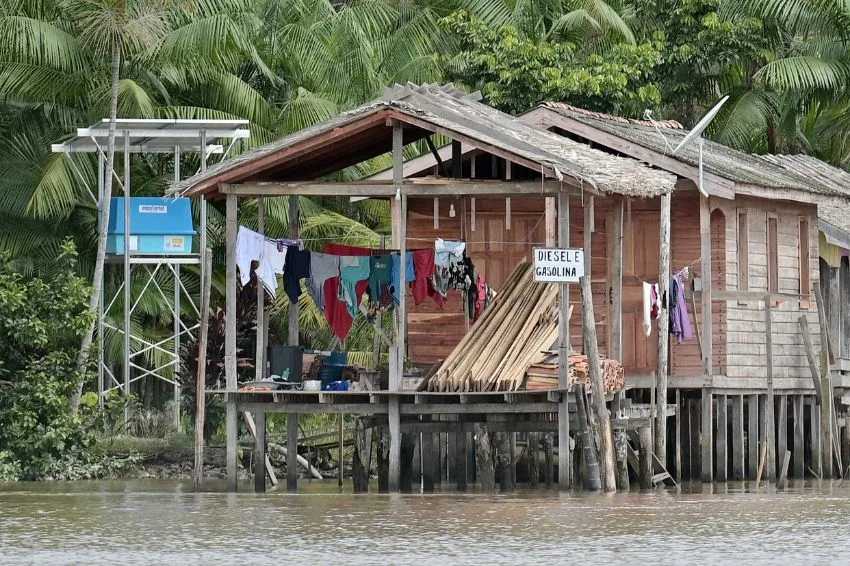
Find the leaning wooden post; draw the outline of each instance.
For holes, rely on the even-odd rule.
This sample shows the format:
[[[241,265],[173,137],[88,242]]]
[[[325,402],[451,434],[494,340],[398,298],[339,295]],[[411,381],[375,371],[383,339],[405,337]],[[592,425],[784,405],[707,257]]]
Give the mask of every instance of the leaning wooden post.
[[[616,481],[613,444],[611,425],[605,399],[605,389],[601,373],[601,366],[598,349],[596,327],[590,282],[587,276],[580,278],[582,303],[584,347],[588,363],[590,381],[592,389],[592,405],[597,424],[599,428],[600,444],[600,466],[602,485],[602,489],[607,492],[616,492]]]
[[[568,396],[569,382],[568,371],[570,347],[569,340],[569,286],[561,283],[560,287],[559,310],[559,349],[558,366],[559,374],[558,385],[561,397],[558,407],[558,464],[559,468],[558,479],[560,489],[569,489],[571,484],[570,477],[571,464],[570,457],[570,442]],[[569,248],[569,194],[565,192],[558,192],[558,239],[560,247]]]
[[[226,297],[225,328],[225,355],[224,360],[226,383],[226,453],[227,487],[228,491],[237,491],[237,460],[238,426],[236,406],[234,397],[237,389],[236,338],[236,279],[237,199],[236,195],[228,194],[226,198],[226,276],[225,293]]]
[[[265,318],[264,314],[265,284],[260,278],[259,269],[255,272],[257,289],[256,290],[256,331],[255,364],[255,380],[260,381],[264,379],[266,366],[265,361]],[[265,231],[264,224],[265,218],[265,213],[264,198],[260,196],[257,200],[258,233],[262,235]],[[290,379],[295,379],[295,376],[290,376]]]
[[[199,316],[200,329],[199,333],[196,384],[195,448],[194,476],[193,485],[195,489],[201,489],[203,482],[204,438],[205,416],[205,411],[207,348],[209,324],[209,307],[211,288],[212,253],[211,249],[205,249],[204,256],[202,280],[201,310]]]
[[[668,314],[670,269],[671,193],[661,195],[660,220],[659,277],[658,281],[659,293],[662,300],[658,318],[658,337],[656,385],[657,389],[656,396],[655,451],[656,455],[666,467],[666,440],[667,436],[666,419],[669,349],[669,318]]]
[[[393,392],[400,392],[403,378],[405,354],[406,310],[406,270],[402,268],[400,272],[400,285],[401,289],[396,321],[396,343],[394,360],[389,377],[389,389]],[[400,420],[400,401],[398,395],[391,395],[388,399],[388,420],[390,440],[389,457],[388,489],[391,493],[399,491],[400,483],[401,439]],[[392,128],[392,145],[393,181],[399,192],[403,181],[403,124],[394,120]],[[394,209],[399,208],[400,216],[394,239],[398,244],[401,266],[406,265],[406,229],[407,203],[405,194],[398,194],[399,198],[392,201]]]
[[[601,490],[601,482],[599,464],[594,439],[590,427],[588,414],[586,390],[584,384],[577,383],[574,392],[576,403],[580,434],[582,439],[581,443],[584,463],[584,471],[583,476],[585,489],[595,491]]]

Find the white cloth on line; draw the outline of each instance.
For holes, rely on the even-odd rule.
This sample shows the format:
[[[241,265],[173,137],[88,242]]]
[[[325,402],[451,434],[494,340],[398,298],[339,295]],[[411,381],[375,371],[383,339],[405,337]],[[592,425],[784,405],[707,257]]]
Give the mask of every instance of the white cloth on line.
[[[650,337],[652,328],[651,317],[651,311],[653,300],[652,295],[653,285],[643,281],[642,291],[643,299],[643,309],[642,324],[645,336]]]
[[[236,263],[239,269],[241,282],[243,286],[250,280],[251,261],[258,261],[257,273],[267,289],[275,296],[278,285],[277,274],[283,274],[285,266],[285,252],[278,251],[277,244],[266,239],[263,235],[244,227],[240,226],[237,237],[236,256]]]

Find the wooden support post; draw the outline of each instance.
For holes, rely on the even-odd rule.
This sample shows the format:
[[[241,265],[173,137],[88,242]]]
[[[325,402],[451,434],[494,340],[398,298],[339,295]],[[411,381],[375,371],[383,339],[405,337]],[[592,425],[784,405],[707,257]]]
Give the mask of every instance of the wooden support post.
[[[545,245],[548,247],[554,247],[557,243],[557,205],[555,197],[546,197],[545,200]]]
[[[831,413],[833,406],[830,378],[821,378],[822,401],[820,410],[822,442],[821,446],[822,454],[822,466],[824,478],[832,478],[834,474],[833,469],[833,453],[832,417]]]
[[[509,451],[511,479],[511,487],[515,488],[517,484],[517,467],[516,444],[516,432],[508,432],[509,446]]]
[[[264,493],[266,488],[265,482],[266,472],[266,417],[265,412],[255,412],[254,419],[256,429],[255,434],[254,465],[254,484],[256,493]]]
[[[660,224],[659,273],[658,284],[659,294],[662,298],[661,307],[658,318],[658,337],[656,387],[656,417],[654,438],[656,455],[665,467],[667,466],[666,453],[667,431],[667,391],[669,367],[669,321],[668,308],[669,300],[671,209],[671,192],[661,195]]]
[[[747,439],[748,447],[747,451],[748,457],[748,479],[755,479],[758,465],[759,451],[759,399],[757,394],[749,394],[747,404],[748,420]]]
[[[413,480],[413,462],[416,443],[414,434],[408,433],[401,433],[400,460],[400,471],[399,488],[401,492],[409,493],[412,492]],[[418,478],[417,480],[417,491],[418,489]]]
[[[593,196],[585,194],[583,201],[583,249],[585,250],[584,259],[584,275],[592,280],[591,270],[592,262],[592,234],[594,230],[594,200]]]
[[[598,428],[600,444],[600,464],[601,486],[604,492],[616,492],[616,480],[612,431],[604,394],[605,388],[602,380],[600,359],[598,349],[596,326],[590,280],[588,276],[580,277],[583,323],[582,331],[589,372],[589,382],[592,388],[591,400],[593,412]]]
[[[266,376],[266,365],[265,361],[266,357],[264,341],[265,333],[265,324],[266,320],[264,314],[265,291],[264,282],[259,278],[259,269],[255,272],[256,280],[256,335],[255,358],[255,381],[262,381]],[[263,196],[257,199],[257,208],[258,234],[264,234],[265,210],[265,205]],[[294,375],[289,377],[294,380]]]
[[[791,452],[787,450],[781,454],[783,455],[780,467],[780,473],[777,486],[784,489],[787,485],[787,479],[788,469],[791,457]]]
[[[500,485],[501,491],[509,491],[512,487],[511,480],[510,445],[507,432],[497,432],[496,437],[497,459],[499,471]]]
[[[354,493],[368,493],[370,459],[368,455],[370,451],[367,447],[371,442],[371,438],[367,438],[367,432],[361,417],[355,422],[354,435],[354,449],[352,465],[352,476]]]
[[[291,195],[288,200],[289,226],[289,235],[290,239],[297,240],[300,236],[300,203],[298,195]],[[297,303],[289,304],[288,327],[288,342],[290,346],[296,346],[300,344],[300,309]]]
[[[570,474],[571,465],[570,458],[570,440],[568,398],[566,391],[569,387],[568,370],[568,358],[570,350],[569,337],[569,286],[561,283],[560,287],[559,310],[559,388],[562,392],[561,399],[558,405],[558,447],[559,485],[560,489],[569,489],[571,485]],[[560,247],[565,248],[569,247],[569,194],[561,191],[558,195],[558,242]]]
[[[793,477],[801,479],[805,476],[804,457],[805,445],[804,432],[804,395],[795,395],[792,397],[793,403],[794,437],[793,452]]]
[[[203,484],[204,439],[206,397],[206,381],[207,349],[209,329],[209,308],[211,289],[212,251],[208,248],[204,252],[204,259],[202,275],[202,288],[201,309],[199,317],[199,325],[198,358],[196,380],[195,452],[193,487],[197,490],[201,488]]]
[[[683,477],[682,470],[681,436],[682,428],[682,406],[680,390],[678,387],[675,391],[676,408],[675,423],[675,457],[676,483],[680,485]]]
[[[465,491],[467,488],[467,446],[466,442],[467,438],[466,432],[461,429],[456,434],[456,454],[455,471],[457,487],[458,491]]]
[[[704,375],[713,375],[713,335],[712,312],[712,280],[711,247],[710,204],[708,196],[700,196],[700,230],[701,252],[701,268],[702,290],[701,298],[702,314],[702,350]]]
[[[287,413],[287,487],[288,491],[293,492],[297,491],[297,466],[298,444],[298,413]]]
[[[771,428],[773,427],[773,422],[770,418],[771,413],[768,409],[768,395],[759,395],[759,402],[760,430],[759,439],[761,444],[760,451],[760,459],[761,453],[770,454],[771,450],[768,446],[772,440]],[[760,468],[763,470],[761,475],[765,475],[767,464],[767,456],[764,461],[760,461]]]
[[[539,437],[537,432],[530,432],[527,436],[527,442],[528,480],[530,488],[536,488],[539,482]]]
[[[432,471],[432,475],[435,485],[442,485],[442,464],[440,451],[441,447],[441,441],[440,443],[441,434],[437,433],[431,433],[432,441],[432,451],[430,459],[430,463]]]
[[[728,458],[727,449],[728,430],[727,413],[727,394],[719,394],[716,396],[717,414],[716,447],[716,480],[719,482],[726,482],[728,478],[727,473]]]
[[[546,433],[544,436],[544,474],[545,484],[547,488],[551,488],[554,483],[554,461],[553,448],[554,442],[553,433]]]
[[[711,389],[702,389],[702,396],[701,419],[701,433],[700,437],[701,453],[701,480],[705,483],[709,483],[713,481],[713,438],[712,417],[713,393]]]
[[[828,267],[825,303],[829,305],[829,309],[824,308],[827,319],[826,323],[827,333],[829,337],[829,345],[832,349],[833,355],[830,359],[840,358],[840,334],[841,318],[840,313],[841,309],[840,296],[840,267]],[[847,308],[846,303],[843,307]]]
[[[701,477],[701,424],[697,417],[701,414],[700,405],[702,401],[698,399],[690,399],[689,404],[688,421],[690,478],[694,480]]]
[[[850,468],[850,414],[845,413],[845,423],[841,430],[841,443],[842,463],[845,476],[846,476],[848,468]]]
[[[734,395],[731,397],[732,405],[732,479],[739,482],[745,478],[745,467],[744,424],[744,395]]]
[[[477,476],[480,487],[482,491],[487,492],[495,491],[495,472],[493,456],[493,449],[487,428],[486,423],[477,423],[474,425],[476,440],[476,456]]]
[[[765,325],[766,347],[767,389],[767,398],[766,402],[767,414],[766,418],[768,424],[766,428],[767,452],[766,475],[768,481],[775,482],[776,478],[776,452],[775,429],[775,412],[773,354],[772,343],[773,339],[772,334],[772,301],[769,296],[766,296],[764,301],[765,305]]]
[[[638,429],[639,441],[639,479],[641,489],[650,489],[653,487],[652,476],[652,469],[653,465],[652,456],[652,443],[651,430],[649,426],[645,426]]]
[[[447,434],[447,480],[450,484],[456,482],[456,474],[457,466],[456,462],[457,450],[457,434],[452,432]]]
[[[596,448],[589,421],[586,391],[584,384],[578,382],[573,389],[576,402],[578,420],[584,466],[582,475],[584,488],[587,490],[597,491],[601,489],[601,480]]]
[[[235,402],[232,395],[237,389],[236,356],[236,283],[237,279],[236,268],[237,210],[237,197],[229,194],[226,198],[226,271],[225,294],[225,355],[224,360],[227,396],[226,394],[226,452],[227,486],[228,491],[237,491],[237,470],[238,420]]]
[[[612,250],[612,260],[611,303],[609,313],[609,319],[611,323],[611,343],[609,349],[611,358],[623,362],[622,339],[622,309],[623,289],[622,285],[623,263],[623,221],[624,203],[622,199],[616,199],[614,205],[613,220],[614,218]]]
[[[338,486],[340,490],[342,489],[344,476],[344,414],[340,413],[338,416],[338,478]]]
[[[776,397],[778,402],[776,414],[777,416],[776,431],[776,452],[778,457],[777,464],[777,469],[781,470],[781,466],[788,447],[787,436],[787,395],[780,395]]]
[[[434,471],[433,458],[434,452],[433,433],[422,433],[421,446],[421,463],[423,492],[431,494],[434,490]],[[431,420],[431,416],[423,416],[421,421],[428,422]]]
[[[821,443],[822,439],[820,428],[821,419],[820,412],[820,405],[817,404],[816,399],[813,398],[810,410],[810,435],[811,457],[811,463],[810,468],[818,478],[823,478],[823,470],[822,463],[824,450]]]
[[[620,429],[614,430],[614,439],[617,469],[617,489],[621,491],[628,491],[630,487],[630,482],[628,468],[628,455],[629,451],[628,440],[626,430]],[[626,393],[622,390],[614,393],[613,409],[613,413],[616,418],[623,418],[623,400]]]
[[[401,446],[399,397],[391,396],[388,402],[388,416],[390,443],[388,489],[392,492],[399,491]],[[395,363],[389,378],[389,387],[391,391],[400,391],[403,378],[404,364],[406,353],[406,293],[402,291],[397,311],[396,334]],[[393,122],[392,138],[393,181],[399,187],[403,181],[403,125],[398,122]],[[404,266],[406,261],[407,197],[403,193],[399,198],[400,214],[397,236],[394,238],[398,243],[401,265]],[[400,284],[402,289],[406,289],[406,270],[402,269]],[[453,160],[453,172],[457,172],[460,162]],[[455,150],[453,144],[453,159]]]

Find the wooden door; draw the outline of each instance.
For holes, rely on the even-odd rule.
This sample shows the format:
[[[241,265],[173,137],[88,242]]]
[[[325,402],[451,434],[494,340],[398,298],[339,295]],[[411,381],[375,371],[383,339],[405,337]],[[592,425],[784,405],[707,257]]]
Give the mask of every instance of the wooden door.
[[[631,222],[624,227],[623,274],[623,363],[627,375],[648,375],[657,369],[657,321],[652,321],[652,332],[648,338],[643,329],[643,280],[652,283],[657,282],[659,270],[660,219],[657,212],[632,211]]]

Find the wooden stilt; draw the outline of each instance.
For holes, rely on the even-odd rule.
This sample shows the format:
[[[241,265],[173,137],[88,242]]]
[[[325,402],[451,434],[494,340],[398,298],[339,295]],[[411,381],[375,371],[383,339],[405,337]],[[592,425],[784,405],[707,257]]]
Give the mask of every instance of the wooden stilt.
[[[461,431],[457,433],[456,448],[456,475],[457,489],[464,492],[467,488],[467,437],[466,432]]]
[[[450,483],[455,483],[457,478],[457,433],[448,433],[447,438],[447,481]]]
[[[758,465],[759,451],[759,402],[757,394],[749,394],[747,402],[748,422],[747,437],[748,449],[747,447],[748,472],[747,477],[750,479],[755,479]]]
[[[534,432],[530,432],[527,437],[528,455],[528,480],[530,488],[536,488],[539,482],[539,440],[538,433]]]
[[[676,483],[681,485],[683,475],[682,472],[682,452],[681,448],[682,424],[682,404],[680,390],[676,388],[675,393],[676,406],[675,425],[675,457]]]
[[[408,433],[402,433],[400,447],[400,465],[399,490],[406,493],[410,493],[413,489],[413,462],[416,443],[414,434]]]
[[[776,451],[775,428],[775,413],[773,357],[772,344],[773,339],[772,334],[772,301],[768,295],[764,300],[765,306],[765,325],[766,347],[767,387],[766,413],[767,425],[766,429],[767,451],[766,474],[768,481],[775,482],[776,478]]]
[[[794,437],[793,452],[793,478],[804,478],[804,445],[805,441],[804,436],[804,395],[795,395],[792,397],[793,403]]]
[[[378,477],[378,492],[385,493],[389,491],[389,432],[387,425],[381,425],[376,428],[377,443],[376,441],[376,458]]]
[[[517,466],[516,443],[516,433],[513,432],[508,433],[509,445],[509,457],[511,477],[511,485],[512,489],[516,487],[517,483]]]
[[[497,444],[497,459],[499,470],[500,488],[503,492],[512,490],[511,478],[510,445],[507,432],[496,432]]]
[[[850,414],[845,413],[844,419],[845,423],[841,430],[841,445],[842,463],[845,475],[850,467]]]
[[[661,307],[658,318],[658,339],[656,385],[656,415],[654,439],[656,455],[666,468],[667,417],[666,415],[669,353],[669,319],[667,307],[669,300],[670,254],[670,216],[671,192],[661,195],[660,226],[659,271],[658,286],[659,294],[662,298]]]
[[[701,434],[700,438],[701,454],[701,480],[705,483],[709,483],[713,481],[713,446],[712,409],[713,393],[711,389],[702,389],[702,396],[701,419]]]
[[[231,394],[237,390],[236,355],[236,261],[237,213],[237,197],[229,194],[226,198],[226,247],[225,318],[225,357],[224,362],[225,368],[226,388],[229,393],[226,397],[226,451],[227,485],[228,491],[237,491],[237,462],[238,426],[236,404]]]
[[[701,399],[689,399],[689,405],[688,418],[689,436],[690,478],[694,480],[701,477],[701,421],[699,420]]]
[[[544,474],[545,484],[547,488],[552,488],[554,481],[554,460],[553,449],[554,439],[552,433],[546,433],[544,436]]]
[[[198,366],[196,377],[196,406],[195,431],[195,453],[193,485],[196,490],[201,488],[203,484],[204,438],[206,398],[206,381],[207,349],[209,329],[209,308],[211,289],[212,253],[208,247],[204,253],[204,268],[202,272],[202,286],[201,313],[199,317]]]
[[[476,448],[477,452],[476,456],[477,476],[480,487],[482,491],[489,492],[495,491],[495,470],[493,456],[493,449],[487,428],[486,423],[476,423],[474,426],[476,438]]]
[[[630,482],[628,470],[628,452],[629,448],[627,434],[625,430],[621,428],[614,431],[614,440],[617,470],[617,480],[616,485],[618,490],[623,491],[628,491]],[[621,390],[614,394],[613,409],[613,413],[615,417],[620,418],[623,416],[623,407],[624,391]]]
[[[745,478],[745,467],[744,424],[744,399],[743,395],[734,395],[731,397],[732,405],[732,479],[739,482]]]
[[[646,426],[638,429],[639,441],[639,476],[641,489],[650,489],[653,487],[652,476],[653,458],[652,460],[652,440],[650,427]]]
[[[583,384],[576,384],[574,387],[574,393],[576,401],[579,429],[582,441],[582,453],[583,471],[582,475],[584,488],[588,490],[592,490],[596,491],[601,489],[601,482],[598,458],[595,445],[589,424],[586,391]]]
[[[726,482],[728,478],[727,473],[728,456],[727,453],[728,428],[727,414],[727,394],[718,394],[716,397],[717,425],[716,436],[716,480],[719,482]]]
[[[287,413],[287,450],[288,454],[287,461],[287,490],[293,492],[297,490],[297,462],[296,462],[298,451],[298,414],[294,413]]]
[[[266,376],[265,350],[264,346],[265,328],[266,319],[264,314],[265,310],[265,287],[259,276],[259,269],[256,273],[256,335],[255,358],[255,381],[262,381]],[[265,205],[264,198],[261,197],[257,199],[258,234],[264,234],[265,210]]]
[[[431,433],[432,441],[432,452],[430,460],[432,475],[434,481],[435,487],[441,485],[442,481],[441,470],[442,460],[441,462],[440,447],[441,449],[440,439],[441,435],[438,433]]]
[[[568,374],[568,358],[570,350],[569,337],[569,286],[561,283],[560,287],[559,310],[559,389],[563,391],[558,408],[558,457],[559,477],[558,481],[560,489],[569,489],[571,485],[570,476],[570,440],[568,398],[566,391],[569,385]],[[558,195],[558,242],[560,247],[565,248],[570,246],[569,233],[569,194],[561,191]]]
[[[433,438],[433,433],[422,433],[421,446],[421,458],[422,480],[423,492],[430,493],[434,491],[434,474],[433,457],[434,453]],[[423,423],[431,420],[431,416],[422,416]]]
[[[388,403],[389,445],[389,467],[388,488],[392,493],[399,490],[400,472],[401,442],[399,400],[397,396],[391,396]],[[389,390],[394,391],[401,391],[406,353],[406,293],[402,292],[400,296],[399,304],[396,313],[396,345],[393,365],[389,379]],[[393,180],[396,185],[403,183],[403,144],[403,124],[394,121],[392,132],[392,146]],[[400,207],[398,230],[393,235],[398,245],[401,265],[405,265],[406,260],[407,220],[407,194],[401,194],[400,199],[391,201],[394,203],[398,202]],[[406,271],[401,269],[401,289],[406,289]],[[453,170],[460,166],[453,162]]]
[[[811,456],[811,463],[810,468],[818,478],[822,478],[823,474],[822,459],[823,453],[821,441],[822,439],[820,429],[821,418],[820,411],[820,407],[817,403],[815,398],[812,399],[810,414],[810,434]]]
[[[266,417],[265,412],[255,412],[254,419],[256,429],[255,434],[254,465],[254,484],[256,493],[264,493],[266,489],[266,483],[265,479],[266,475]]]
[[[352,465],[352,476],[354,493],[368,493],[369,473],[370,462],[366,455],[368,452],[367,445],[372,441],[367,439],[367,432],[364,425],[363,420],[359,418],[355,423],[354,434],[354,449]]]
[[[779,395],[777,398],[777,405],[775,414],[777,415],[776,431],[776,437],[777,441],[776,452],[778,457],[777,464],[777,469],[780,470],[788,447],[787,438],[787,395]]]
[[[763,451],[766,455],[764,463],[759,463],[763,469],[762,474],[766,475],[769,457],[771,450],[769,447],[772,437],[770,430],[773,426],[773,423],[770,419],[770,413],[768,409],[768,395],[759,395],[759,402],[760,428],[760,440],[761,444],[760,453],[760,458]],[[766,479],[770,480],[769,475]]]
[[[833,468],[834,464],[833,455],[833,448],[832,421],[831,412],[833,408],[833,403],[831,391],[831,381],[828,377],[821,379],[821,383],[822,401],[820,409],[820,416],[821,420],[820,424],[822,437],[821,449],[822,453],[821,460],[821,465],[824,478],[832,478],[834,475]],[[826,365],[825,360],[822,360],[822,366]],[[826,375],[828,371],[820,375]]]

